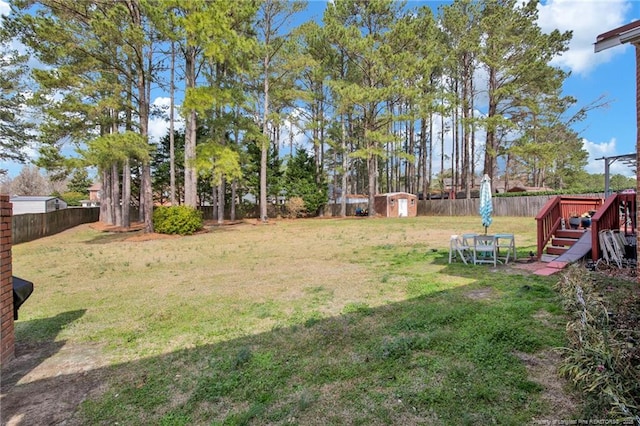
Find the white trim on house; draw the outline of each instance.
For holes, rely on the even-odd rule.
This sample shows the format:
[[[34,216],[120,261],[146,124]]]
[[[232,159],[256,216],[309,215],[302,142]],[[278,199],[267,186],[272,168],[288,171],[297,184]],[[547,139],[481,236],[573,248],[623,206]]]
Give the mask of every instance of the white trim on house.
[[[640,21],[635,21],[631,23],[604,33],[597,36],[594,46],[594,52],[597,53],[616,46],[627,43],[632,43],[640,41]]]

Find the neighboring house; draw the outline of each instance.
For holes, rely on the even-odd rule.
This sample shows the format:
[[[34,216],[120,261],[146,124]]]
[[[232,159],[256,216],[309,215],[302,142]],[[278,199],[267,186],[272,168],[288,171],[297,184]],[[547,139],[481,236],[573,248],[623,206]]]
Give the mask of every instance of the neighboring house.
[[[90,187],[88,188],[89,196],[89,200],[92,201],[96,201],[99,203],[100,199],[101,201],[102,189],[102,184],[100,183],[95,183]]]
[[[80,202],[82,207],[98,207],[100,206],[100,202],[97,200],[81,200]]]
[[[67,203],[57,197],[47,196],[14,196],[9,199],[13,206],[13,215],[35,213],[46,213],[67,208]]]
[[[92,186],[88,188],[89,196],[89,200],[81,200],[81,207],[99,207],[102,193],[102,184],[98,182],[93,184]]]
[[[392,192],[394,193],[379,194],[374,197],[376,215],[378,214],[384,217],[417,217],[417,196],[415,195],[404,192]]]
[[[369,200],[368,195],[350,194],[346,195],[346,199],[345,204],[353,204],[368,203]],[[337,204],[341,204],[342,200],[341,197],[338,197],[335,202]]]

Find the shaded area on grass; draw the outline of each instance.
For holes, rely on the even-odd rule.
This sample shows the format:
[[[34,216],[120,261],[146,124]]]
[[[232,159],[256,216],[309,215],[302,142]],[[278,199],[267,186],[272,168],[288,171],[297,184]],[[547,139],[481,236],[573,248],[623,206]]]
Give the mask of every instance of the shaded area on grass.
[[[41,319],[37,319],[16,323],[17,332],[25,337],[16,343],[16,361],[2,367],[2,379],[0,383],[3,395],[7,392],[21,379],[45,360],[51,357],[64,346],[65,341],[56,341],[56,337],[62,329],[84,315],[87,310],[76,310],[61,313],[53,317]]]
[[[230,424],[299,422],[305,424],[396,424],[525,423],[545,411],[538,399],[543,386],[530,380],[519,353],[533,353],[543,348],[558,345],[561,340],[561,327],[541,328],[534,317],[537,311],[554,297],[553,291],[536,284],[528,291],[498,283],[499,300],[481,301],[471,299],[465,294],[476,287],[441,292],[376,308],[360,307],[337,317],[315,320],[218,344],[208,345],[69,376],[43,378],[47,387],[60,388],[77,381],[92,383],[109,377],[109,391],[85,402],[81,414],[75,416],[72,424],[95,423],[148,424],[206,424],[218,422]],[[12,409],[6,415],[19,417],[29,425],[38,418],[29,418],[29,412]],[[28,393],[31,386],[41,388],[43,383],[17,385],[19,391]]]

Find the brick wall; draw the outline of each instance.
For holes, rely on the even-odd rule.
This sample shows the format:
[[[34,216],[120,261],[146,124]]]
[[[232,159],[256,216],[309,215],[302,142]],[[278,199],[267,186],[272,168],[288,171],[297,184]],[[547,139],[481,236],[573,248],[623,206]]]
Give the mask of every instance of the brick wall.
[[[13,308],[12,265],[12,253],[11,249],[12,243],[12,205],[9,201],[9,196],[4,195],[0,195],[0,305],[0,365],[14,358],[15,350]]]
[[[640,151],[640,44],[634,44],[636,57],[636,130],[636,157]],[[637,244],[636,248],[637,252],[637,259],[640,259],[640,234],[638,231],[637,226],[639,217],[638,212],[640,204],[640,168],[636,167],[637,171],[636,207],[636,228]],[[638,282],[640,285],[640,275],[638,275]]]

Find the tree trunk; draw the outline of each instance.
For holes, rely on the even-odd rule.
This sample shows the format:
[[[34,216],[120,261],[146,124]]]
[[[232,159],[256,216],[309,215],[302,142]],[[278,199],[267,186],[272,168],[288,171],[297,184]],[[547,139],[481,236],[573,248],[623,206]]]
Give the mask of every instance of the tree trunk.
[[[415,160],[406,160],[407,166],[407,170],[405,179],[406,181],[406,191],[410,193],[417,193],[417,184],[416,167]],[[410,157],[414,155],[415,147],[415,121],[411,119],[407,121],[408,131],[408,153]]]
[[[443,182],[441,189],[441,198],[443,198],[445,189],[444,180],[444,138],[445,134],[444,119],[444,114],[441,114],[440,118],[441,118],[440,141],[441,148],[440,169],[441,178]]]
[[[495,125],[491,122],[488,123],[486,134],[485,161],[484,162],[484,173],[488,175],[493,180],[495,169],[496,171],[496,157],[498,149],[498,144],[495,131]],[[495,91],[497,90],[497,78],[495,69],[491,68],[489,71],[489,85],[488,89],[489,101],[487,117],[490,120],[496,116],[497,107],[497,103]]]
[[[422,191],[423,199],[427,199],[428,184],[427,149],[426,121],[423,116],[420,120],[420,146],[419,169],[420,177],[421,181],[418,182],[419,187]]]
[[[473,74],[470,65],[469,53],[464,53],[463,59],[462,114],[463,131],[462,164],[462,180],[465,186],[465,198],[471,198],[471,187],[473,183],[473,177],[470,172],[471,159],[470,142],[471,131],[470,127],[471,113],[472,93],[471,82]]]
[[[367,160],[368,170],[369,204],[369,217],[375,217],[376,213],[375,206],[376,184],[376,178],[377,166],[376,168],[377,161],[377,157],[371,153],[368,156],[368,162]]]
[[[185,172],[184,187],[185,197],[185,205],[195,208],[197,207],[197,175],[195,167],[197,128],[197,116],[195,110],[189,110],[186,115],[185,134],[184,162]],[[185,56],[185,72],[186,90],[193,89],[196,85],[196,52],[194,48],[188,47]]]
[[[225,199],[226,185],[226,181],[224,177],[223,177],[219,186],[218,187],[218,213],[217,218],[218,224],[224,224]]]
[[[122,226],[122,218],[120,190],[119,167],[117,163],[114,163],[111,167],[111,175],[112,197],[112,207],[114,214],[115,224],[118,226]]]
[[[130,227],[130,216],[131,194],[131,174],[130,163],[128,159],[124,163],[123,167],[122,190],[122,225],[125,229]]]
[[[175,131],[174,127],[175,117],[174,111],[175,105],[175,61],[176,57],[175,46],[175,42],[171,42],[171,47],[170,83],[170,102],[169,121],[170,167],[170,201],[172,206],[176,205],[176,182],[175,159]]]
[[[218,218],[218,187],[216,186],[212,186],[211,196],[212,198],[211,204],[212,206],[212,220],[217,222]]]
[[[232,180],[231,189],[231,194],[230,215],[230,221],[233,221],[232,222],[236,220],[236,209],[237,187],[237,179]]]
[[[114,220],[112,194],[111,172],[110,168],[105,168],[102,173],[103,179],[103,197],[101,200],[101,208],[104,204],[104,222],[108,225],[114,225]]]
[[[268,152],[270,144],[270,138],[268,122],[269,104],[269,58],[267,53],[264,59],[264,80],[263,87],[264,103],[262,120],[263,130],[262,128],[263,137],[261,145],[260,181],[260,218],[263,223],[267,222],[268,218],[267,213],[267,178]]]
[[[343,113],[340,118],[341,122],[341,138],[342,160],[342,178],[341,182],[342,188],[341,200],[340,209],[340,214],[342,217],[346,217],[346,198],[349,193],[348,184],[348,176],[349,172],[348,167],[348,162],[346,138],[346,129],[345,116]]]

